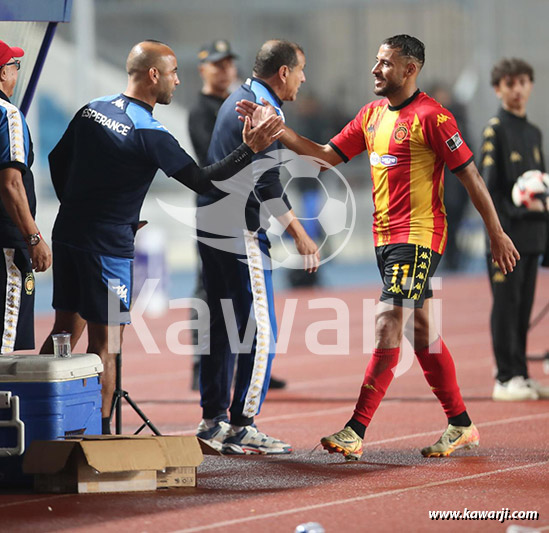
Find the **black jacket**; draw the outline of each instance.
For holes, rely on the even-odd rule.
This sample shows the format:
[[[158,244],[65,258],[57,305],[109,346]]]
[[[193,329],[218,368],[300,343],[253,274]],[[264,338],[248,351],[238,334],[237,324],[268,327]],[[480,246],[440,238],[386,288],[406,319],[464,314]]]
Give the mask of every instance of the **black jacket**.
[[[549,230],[547,213],[530,211],[524,207],[515,207],[511,195],[512,189],[518,177],[528,170],[539,170],[545,173],[545,165],[542,150],[542,138],[540,130],[528,121],[526,117],[519,117],[501,108],[496,117],[491,119],[484,130],[479,169],[486,182],[504,230],[511,238],[520,253],[540,254],[545,251]]]

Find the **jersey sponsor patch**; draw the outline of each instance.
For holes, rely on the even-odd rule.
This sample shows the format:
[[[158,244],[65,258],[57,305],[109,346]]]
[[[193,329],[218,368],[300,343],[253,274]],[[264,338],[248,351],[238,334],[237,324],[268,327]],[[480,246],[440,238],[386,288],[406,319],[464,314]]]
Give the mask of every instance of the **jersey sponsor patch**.
[[[381,164],[388,167],[388,166],[392,166],[396,165],[398,160],[397,157],[393,156],[393,155],[388,154],[386,155],[381,156]]]
[[[381,156],[375,152],[370,153],[370,165],[375,166],[380,164],[383,166],[387,167],[396,165],[398,161],[397,157],[393,156],[394,155],[386,154]]]
[[[453,152],[459,148],[463,143],[463,141],[461,137],[457,131],[454,135],[445,141],[449,149]]]

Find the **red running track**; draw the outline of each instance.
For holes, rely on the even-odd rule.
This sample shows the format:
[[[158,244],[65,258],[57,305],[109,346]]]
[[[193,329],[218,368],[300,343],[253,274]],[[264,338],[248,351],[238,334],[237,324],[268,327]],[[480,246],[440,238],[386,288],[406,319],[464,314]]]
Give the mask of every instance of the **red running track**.
[[[549,401],[498,403],[491,402],[493,364],[488,327],[490,296],[485,277],[444,279],[442,290],[435,294],[442,302],[442,332],[455,359],[461,388],[470,414],[481,432],[481,446],[473,451],[460,450],[447,459],[424,459],[418,449],[437,440],[447,421],[427,385],[417,362],[394,382],[366,434],[365,452],[361,461],[346,464],[341,456],[314,449],[321,436],[340,429],[352,412],[368,357],[362,350],[371,343],[371,332],[361,333],[364,313],[368,318],[372,304],[363,301],[376,298],[379,289],[288,292],[277,301],[279,316],[287,299],[298,299],[287,352],[276,357],[274,374],[289,381],[287,390],[270,392],[257,422],[261,430],[293,443],[295,452],[286,457],[206,457],[200,468],[197,489],[171,489],[146,493],[107,495],[68,495],[0,494],[0,530],[7,532],[182,532],[205,531],[242,532],[293,532],[296,525],[308,521],[319,521],[328,532],[401,531],[504,531],[512,524],[549,531]],[[147,322],[161,353],[147,355],[131,327],[127,331],[124,343],[124,386],[163,433],[192,434],[200,418],[199,395],[189,390],[191,357],[167,353],[166,327],[186,318],[184,311],[172,311],[167,317]],[[339,342],[345,342],[345,323],[350,323],[350,355],[313,355],[305,347],[305,330],[314,338],[314,322],[335,320],[335,310],[308,310],[308,301],[318,298],[340,298],[349,310],[348,322],[342,314]],[[433,521],[428,511],[443,510],[462,511],[466,509],[478,511],[538,511],[539,521]],[[541,353],[548,349],[549,316],[530,332],[528,353]],[[540,276],[534,315],[549,301],[549,275]],[[127,405],[124,409],[124,430],[130,434],[140,424]],[[37,339],[44,338],[51,324],[51,316],[38,320]],[[540,362],[530,363],[531,375],[549,385]],[[336,331],[321,331],[318,343],[336,343]]]

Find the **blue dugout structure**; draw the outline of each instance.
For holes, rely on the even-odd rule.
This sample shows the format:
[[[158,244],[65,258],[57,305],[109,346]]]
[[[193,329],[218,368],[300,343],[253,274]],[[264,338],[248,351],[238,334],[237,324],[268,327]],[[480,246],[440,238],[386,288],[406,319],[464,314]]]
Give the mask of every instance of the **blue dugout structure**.
[[[51,43],[58,23],[70,21],[72,0],[3,0],[0,4],[0,21],[17,23],[18,22],[38,22],[47,24],[37,54],[30,77],[24,90],[23,97],[19,106],[23,113],[27,114]]]

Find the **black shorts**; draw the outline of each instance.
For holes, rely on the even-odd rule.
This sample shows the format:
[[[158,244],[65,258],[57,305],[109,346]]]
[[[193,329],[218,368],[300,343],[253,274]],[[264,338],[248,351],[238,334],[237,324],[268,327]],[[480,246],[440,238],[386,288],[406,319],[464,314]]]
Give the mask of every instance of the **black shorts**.
[[[422,308],[425,299],[432,297],[433,293],[430,285],[430,281],[434,274],[442,256],[429,248],[413,244],[395,244],[376,247],[377,264],[383,280],[383,287],[380,301],[391,301],[395,305],[402,307],[405,300],[412,301],[415,308]]]
[[[29,350],[35,348],[34,327],[34,312],[35,282],[28,250],[20,248],[3,248],[0,260],[0,354],[8,353],[17,350]]]
[[[132,289],[133,259],[102,255],[70,246],[59,242],[53,242],[53,308],[60,311],[77,312],[81,317],[90,322],[108,325],[129,324]],[[109,317],[109,307],[111,312]]]

